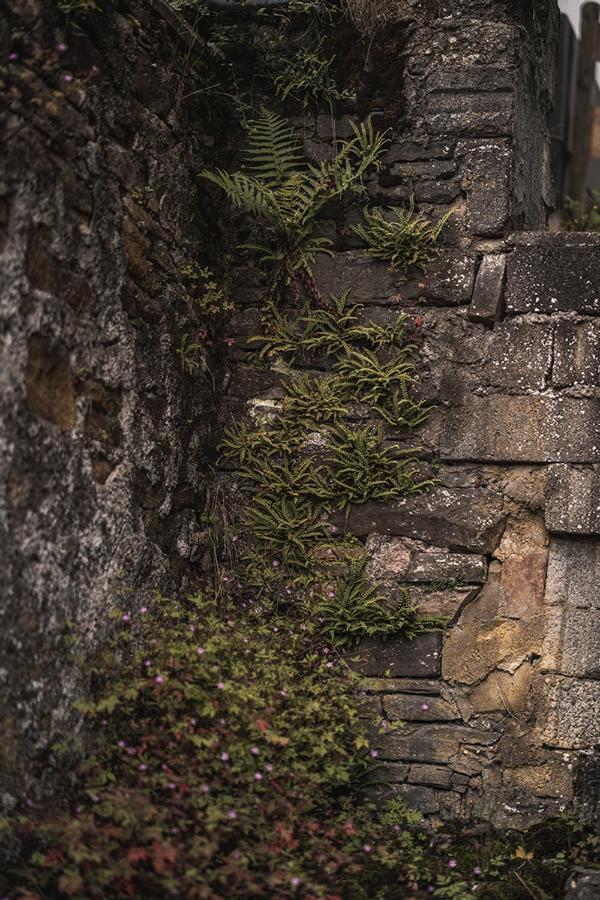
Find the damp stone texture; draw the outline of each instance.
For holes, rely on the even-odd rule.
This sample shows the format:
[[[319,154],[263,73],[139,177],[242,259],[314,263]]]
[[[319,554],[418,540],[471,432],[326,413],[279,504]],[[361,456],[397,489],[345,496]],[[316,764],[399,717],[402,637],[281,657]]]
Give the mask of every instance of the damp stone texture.
[[[0,155],[0,568],[3,574],[0,613],[1,805],[10,810],[17,795],[32,795],[54,777],[52,746],[60,733],[80,725],[72,703],[88,689],[87,667],[80,664],[105,638],[111,609],[134,616],[158,589],[167,593],[194,583],[204,548],[198,516],[205,492],[211,417],[206,379],[185,374],[178,352],[191,290],[182,273],[197,263],[203,216],[194,188],[204,160],[201,126],[181,101],[181,74],[175,62],[191,40],[164,3],[129,3],[129,14],[114,12],[95,30],[75,31],[64,49],[56,47],[61,19],[53,2],[7,0],[0,8],[0,43],[4,60],[12,44],[21,48],[18,58],[1,76],[2,151]]]

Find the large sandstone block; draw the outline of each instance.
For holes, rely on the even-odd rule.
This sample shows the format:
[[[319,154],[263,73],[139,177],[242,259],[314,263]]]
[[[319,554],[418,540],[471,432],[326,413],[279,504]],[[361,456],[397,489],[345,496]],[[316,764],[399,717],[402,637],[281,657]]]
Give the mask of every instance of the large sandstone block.
[[[509,314],[532,312],[541,313],[553,313],[570,310],[588,314],[600,314],[600,235],[587,236],[585,241],[567,236],[539,234],[530,239],[530,243],[520,243],[508,257],[507,264],[506,308]]]
[[[584,467],[558,464],[550,466],[546,492],[545,522],[549,531],[558,534],[600,535],[600,466]]]
[[[545,394],[521,396],[504,395],[472,396],[452,409],[448,416],[441,445],[441,454],[444,459],[507,462],[570,462],[589,463],[600,462],[600,400],[596,398],[580,398]]]
[[[598,575],[600,571],[600,541],[580,540],[572,538],[555,538],[551,543],[546,585],[546,594],[545,601],[547,605],[573,608],[600,610],[600,581]]]
[[[480,554],[491,553],[496,548],[502,532],[506,518],[502,497],[490,488],[470,484],[466,486],[434,486],[425,493],[385,505],[369,502],[352,508],[348,516],[341,511],[332,516],[332,521],[336,529],[360,536],[373,534],[405,536],[439,546]]]

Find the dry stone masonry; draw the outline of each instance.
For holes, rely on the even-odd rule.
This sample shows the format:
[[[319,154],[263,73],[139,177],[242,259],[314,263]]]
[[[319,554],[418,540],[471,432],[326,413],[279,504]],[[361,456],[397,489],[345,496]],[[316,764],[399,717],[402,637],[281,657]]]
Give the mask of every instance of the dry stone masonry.
[[[415,195],[421,209],[435,218],[454,207],[445,235],[446,248],[426,272],[407,279],[365,256],[347,227],[358,220],[358,209],[346,208],[322,224],[324,233],[338,241],[336,255],[319,259],[314,271],[322,294],[351,289],[351,300],[362,304],[364,318],[384,323],[403,310],[413,324],[418,392],[437,404],[427,423],[414,435],[389,433],[389,438],[421,445],[423,473],[437,479],[430,491],[387,505],[368,503],[333,517],[333,525],[362,539],[371,556],[370,570],[391,602],[401,602],[406,587],[423,614],[443,615],[451,625],[446,633],[363,644],[358,659],[364,678],[363,710],[393,790],[434,817],[482,817],[511,827],[572,808],[575,798],[589,821],[598,817],[596,745],[600,744],[600,595],[595,574],[600,551],[600,381],[597,318],[600,307],[600,237],[543,232],[552,202],[546,120],[552,92],[556,11],[551,3],[471,2],[410,6],[396,63],[404,72],[392,103],[389,95],[371,102],[370,113],[394,135],[381,171],[367,183],[372,205],[394,206]],[[268,404],[279,397],[277,385],[244,366],[244,336],[256,329],[257,313],[250,305],[239,318],[238,370],[228,391],[227,406],[243,415],[246,402]],[[332,133],[344,134],[355,109],[332,126],[324,117],[298,120],[308,154],[326,153]]]
[[[332,527],[360,537],[371,555],[370,569],[392,604],[409,592],[422,612],[447,618],[448,631],[362,645],[356,662],[363,674],[363,709],[393,789],[432,816],[481,816],[512,827],[578,805],[591,822],[600,811],[600,593],[597,574],[600,561],[600,236],[543,232],[552,203],[547,122],[553,87],[557,13],[553,0],[417,0],[400,5],[407,15],[373,38],[365,87],[335,123],[325,114],[295,118],[308,154],[317,160],[366,113],[392,138],[382,169],[366,183],[372,205],[404,205],[410,196],[434,219],[453,208],[440,257],[407,280],[365,256],[350,227],[360,219],[359,207],[343,203],[321,222],[323,234],[335,239],[336,254],[319,258],[314,275],[322,293],[350,291],[364,317],[384,324],[402,310],[411,322],[419,395],[435,403],[433,413],[415,435],[389,433],[389,439],[418,445],[422,472],[436,481],[429,491],[388,505],[364,504],[332,518]],[[67,653],[70,632],[80,653],[101,641],[108,608],[144,602],[144,589],[189,586],[203,552],[201,511],[215,420],[203,379],[185,376],[175,349],[188,325],[180,302],[190,291],[182,273],[196,264],[205,229],[194,186],[210,141],[181,100],[180,56],[191,36],[159,0],[131,4],[135,17],[116,12],[108,30],[76,40],[69,66],[79,77],[64,81],[62,62],[42,34],[50,4],[7,0],[0,17],[5,33],[36,34],[41,48],[12,78],[3,98],[6,152],[0,185],[1,333],[0,521],[4,575],[0,703],[12,713],[4,725],[0,763],[8,803],[16,784],[29,785],[48,758],[42,755],[83,686]],[[237,272],[236,343],[224,381],[220,420],[243,419],[256,404],[274,407],[280,394],[272,374],[250,366],[248,337],[258,331],[261,291],[252,272]],[[364,51],[358,44],[344,64],[365,71]],[[221,482],[234,484],[235,474],[222,471]]]

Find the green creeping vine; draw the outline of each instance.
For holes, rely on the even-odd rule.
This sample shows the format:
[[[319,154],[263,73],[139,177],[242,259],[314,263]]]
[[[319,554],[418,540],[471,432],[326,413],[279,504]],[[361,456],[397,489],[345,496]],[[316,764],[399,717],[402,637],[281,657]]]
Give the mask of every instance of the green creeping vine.
[[[332,160],[312,165],[302,158],[298,140],[288,122],[273,112],[263,109],[256,121],[249,126],[245,170],[232,173],[221,170],[201,172],[202,176],[220,187],[235,204],[266,225],[267,244],[246,244],[246,248],[261,253],[260,263],[270,269],[269,295],[273,298],[290,289],[295,298],[299,299],[298,278],[315,301],[319,299],[311,274],[311,265],[317,253],[330,252],[331,240],[314,235],[317,216],[329,201],[349,191],[362,192],[362,177],[371,166],[377,165],[387,143],[385,136],[375,133],[370,121],[354,128],[354,138],[340,143]]]

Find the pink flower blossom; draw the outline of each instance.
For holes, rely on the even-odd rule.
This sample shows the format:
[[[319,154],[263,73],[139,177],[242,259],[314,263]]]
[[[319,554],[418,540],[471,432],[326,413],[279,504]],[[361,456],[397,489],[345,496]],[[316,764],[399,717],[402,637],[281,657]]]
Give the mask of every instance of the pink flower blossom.
[[[272,764],[268,763],[264,765],[264,767],[266,771],[270,773],[273,771],[273,767]]]
[[[371,845],[367,844],[364,844],[362,848],[365,853],[367,853],[367,854],[372,852],[372,848]]]
[[[291,883],[293,887],[299,887],[301,883],[301,879],[298,877],[294,877],[291,879]]]
[[[474,866],[473,873],[474,875],[479,876],[482,874],[482,871],[481,867],[477,866],[475,868]]]
[[[148,607],[146,606],[142,606],[140,609],[140,613],[143,614],[147,613],[148,611]]]
[[[430,708],[428,703],[425,702],[421,704],[421,710],[426,711]]]
[[[237,813],[235,810],[231,809],[227,812],[227,817],[232,820],[236,819],[237,817]]]
[[[206,794],[210,793],[210,788],[208,784],[203,784],[200,789],[202,793]]]
[[[152,665],[152,661],[148,659],[144,661],[144,665],[145,667],[149,667]]]
[[[15,61],[19,58],[19,54],[15,52],[11,52],[8,56],[8,60],[11,61]]]
[[[64,52],[68,49],[67,45],[63,42],[61,42],[57,44],[56,48],[60,53]]]
[[[258,747],[254,746],[253,745],[250,749],[251,754],[256,755],[260,754],[259,753],[259,751]]]
[[[126,746],[124,740],[120,740],[117,742],[117,746],[121,748],[123,748]]]
[[[72,82],[74,80],[74,76],[68,73],[63,75],[63,81],[67,82],[68,83]]]
[[[164,682],[164,680],[163,676],[159,675],[157,675],[154,680],[155,680],[155,683],[159,684],[163,684]]]
[[[273,560],[271,566],[272,564],[272,568],[278,568],[280,564],[279,561],[275,560]]]
[[[222,682],[218,682],[216,686],[219,690],[223,690],[225,688],[225,684]]]
[[[200,646],[196,648],[196,651],[197,655],[201,656],[202,655],[205,653],[205,648]]]
[[[127,613],[126,613],[122,615],[122,621],[127,623],[128,622],[130,621],[130,615]]]
[[[451,868],[456,868],[458,864],[458,861],[455,859],[453,858],[448,861],[448,867]]]
[[[147,767],[144,763],[142,763],[139,765],[139,769],[142,771],[146,771]]]
[[[175,790],[177,786],[176,783],[171,782],[167,783],[168,790]]]
[[[379,754],[380,753],[376,750],[374,749],[370,751],[370,756],[373,758],[378,758]]]
[[[261,772],[255,772],[254,776],[254,780],[257,781],[261,781],[263,778],[263,776]]]
[[[220,756],[221,761],[223,761],[224,762],[229,761],[229,754],[226,752],[222,752]]]

